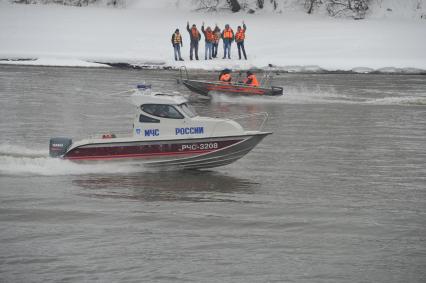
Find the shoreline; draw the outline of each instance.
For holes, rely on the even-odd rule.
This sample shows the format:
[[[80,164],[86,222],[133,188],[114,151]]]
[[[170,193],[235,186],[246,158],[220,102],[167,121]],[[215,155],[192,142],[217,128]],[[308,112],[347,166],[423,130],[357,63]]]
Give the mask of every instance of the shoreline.
[[[184,64],[180,66],[168,65],[165,63],[160,63],[156,64],[150,63],[113,62],[103,61],[90,61],[78,60],[71,64],[62,64],[49,62],[49,64],[37,63],[38,58],[0,58],[0,65],[9,66],[18,66],[51,67],[78,68],[110,68],[128,70],[164,70],[179,71],[184,66],[189,71],[217,72],[222,69],[214,66],[211,68],[197,68],[189,67]],[[376,69],[365,67],[356,67],[349,70],[329,70],[316,66],[281,66],[269,65],[271,66],[246,68],[233,68],[231,70],[243,72],[241,71],[253,70],[259,72],[271,71],[277,73],[317,74],[364,74],[387,75],[426,75],[426,70],[408,67],[406,68],[399,68],[391,67]]]

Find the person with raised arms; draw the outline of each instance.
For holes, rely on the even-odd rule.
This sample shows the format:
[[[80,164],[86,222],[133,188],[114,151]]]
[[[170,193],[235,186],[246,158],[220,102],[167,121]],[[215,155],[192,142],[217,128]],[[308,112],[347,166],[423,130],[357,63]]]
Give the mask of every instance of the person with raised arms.
[[[195,24],[194,23],[190,29],[189,24],[189,22],[187,22],[187,31],[189,32],[190,36],[190,60],[193,60],[193,52],[195,55],[195,59],[198,60],[199,60],[198,53],[198,48],[199,42],[201,38],[201,35],[197,28]]]

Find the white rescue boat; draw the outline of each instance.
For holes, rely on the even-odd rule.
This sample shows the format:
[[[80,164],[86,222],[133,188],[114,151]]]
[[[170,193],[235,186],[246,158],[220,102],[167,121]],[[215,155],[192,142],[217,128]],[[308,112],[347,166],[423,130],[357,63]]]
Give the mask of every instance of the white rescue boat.
[[[272,133],[259,131],[245,131],[242,126],[234,120],[219,118],[202,117],[197,114],[184,97],[174,94],[153,93],[145,86],[141,84],[131,97],[133,104],[137,106],[137,112],[134,119],[132,136],[122,137],[111,134],[106,134],[96,137],[73,142],[68,138],[51,138],[50,143],[50,156],[80,162],[88,162],[101,161],[106,162],[115,160],[136,162],[145,166],[178,169],[189,169],[210,168],[229,164],[241,158],[253,149],[263,138]],[[267,119],[267,113],[260,113],[264,116],[261,127]]]

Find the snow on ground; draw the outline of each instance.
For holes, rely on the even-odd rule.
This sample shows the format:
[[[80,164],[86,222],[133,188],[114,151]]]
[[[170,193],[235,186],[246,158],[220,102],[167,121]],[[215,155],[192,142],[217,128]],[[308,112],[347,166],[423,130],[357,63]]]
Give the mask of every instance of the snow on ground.
[[[14,64],[33,64],[46,65],[99,66],[88,62],[123,62],[136,65],[180,66],[181,62],[175,63],[173,56],[173,50],[170,40],[175,28],[180,28],[184,41],[182,52],[187,68],[220,69],[225,67],[237,69],[260,68],[273,64],[288,71],[297,71],[325,69],[330,70],[399,70],[396,68],[426,69],[426,20],[393,18],[376,16],[365,20],[337,19],[326,17],[322,15],[308,15],[294,11],[277,14],[268,12],[252,15],[241,13],[234,14],[223,12],[219,14],[197,12],[191,12],[185,7],[173,5],[171,0],[163,0],[154,5],[142,5],[143,2],[152,3],[152,1],[140,1],[125,8],[85,7],[69,7],[54,5],[11,5],[0,1],[0,59],[10,59],[33,58],[38,60],[32,61],[13,61]],[[236,31],[236,26],[241,24],[242,19],[247,24],[246,45],[249,61],[238,61],[236,44],[232,46],[232,60],[218,59],[211,61],[204,61],[204,37],[200,42],[200,61],[189,61],[189,35],[185,28],[186,22],[195,23],[200,28],[202,22],[213,27],[216,22],[221,28],[228,22]],[[220,43],[218,55],[223,56],[223,47]],[[4,60],[0,63],[12,63]]]

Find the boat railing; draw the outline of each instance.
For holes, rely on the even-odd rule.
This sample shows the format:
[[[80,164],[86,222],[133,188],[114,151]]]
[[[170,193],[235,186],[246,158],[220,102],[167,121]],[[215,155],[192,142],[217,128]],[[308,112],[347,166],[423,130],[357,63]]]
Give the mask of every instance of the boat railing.
[[[271,86],[271,82],[273,78],[273,70],[271,69],[267,69],[264,74],[261,80],[260,81],[260,85],[264,86],[265,87]]]
[[[255,121],[256,120],[260,121],[260,123],[257,128],[257,130],[261,131],[269,117],[269,114],[266,112],[257,112],[259,113],[242,114],[244,115],[231,116],[227,118],[231,118],[230,119],[239,121],[241,120],[248,121],[252,122],[254,120],[252,119],[253,117]]]
[[[182,82],[184,78],[183,78],[185,74],[186,78],[187,81],[189,78],[188,71],[186,67],[187,66],[182,66],[179,68],[180,76],[180,81],[178,78],[177,82],[180,83]]]

